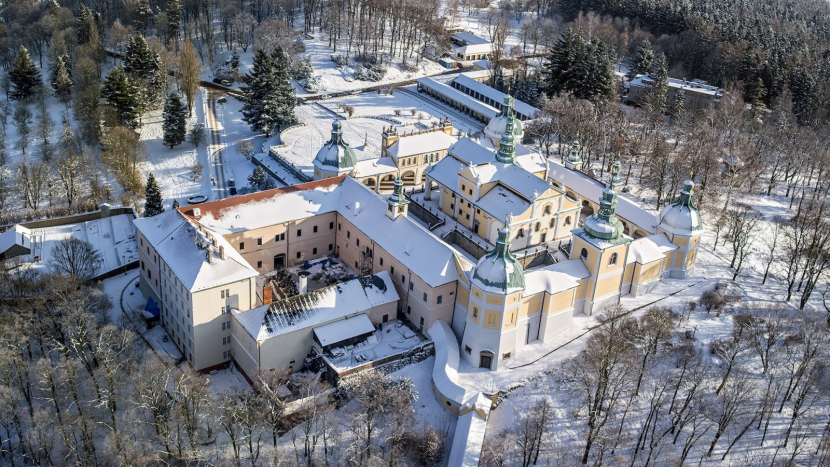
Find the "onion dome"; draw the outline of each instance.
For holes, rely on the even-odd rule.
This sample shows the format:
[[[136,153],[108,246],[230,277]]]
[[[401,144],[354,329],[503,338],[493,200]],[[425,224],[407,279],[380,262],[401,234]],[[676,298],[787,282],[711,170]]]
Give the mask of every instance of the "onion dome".
[[[615,217],[615,208],[617,203],[616,192],[610,188],[606,188],[603,192],[600,201],[600,205],[598,213],[586,219],[583,225],[585,231],[593,237],[609,241],[617,240],[623,236],[624,228],[621,221]]]
[[[513,123],[512,133],[514,138],[521,141],[524,133],[522,123],[515,116],[512,111],[514,103],[512,96],[506,95],[504,99],[504,103],[498,114],[492,118],[484,130],[484,135],[488,137],[493,141],[501,140],[500,139],[507,129],[508,121]]]
[[[664,207],[659,216],[658,227],[663,230],[672,234],[687,235],[691,236],[700,233],[703,229],[702,222],[699,211],[692,200],[694,184],[691,180],[686,180],[680,193],[679,197],[675,202]]]
[[[352,168],[356,165],[357,161],[356,157],[351,147],[343,140],[342,133],[342,125],[339,120],[335,120],[332,125],[331,138],[318,152],[314,161],[314,165],[321,169],[325,169],[330,170],[335,169],[339,170]]]
[[[580,144],[578,140],[573,140],[571,150],[566,159],[568,162],[575,166],[581,163],[580,148]]]
[[[523,290],[525,286],[525,279],[522,266],[516,257],[509,251],[510,241],[510,229],[505,226],[498,230],[498,239],[495,247],[479,260],[473,272],[473,283],[478,287],[486,292],[508,294]]]

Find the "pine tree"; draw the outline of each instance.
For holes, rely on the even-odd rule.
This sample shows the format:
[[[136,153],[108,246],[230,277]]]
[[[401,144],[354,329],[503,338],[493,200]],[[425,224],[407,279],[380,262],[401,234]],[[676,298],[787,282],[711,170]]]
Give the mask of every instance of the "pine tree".
[[[54,95],[63,101],[67,100],[71,93],[73,83],[70,70],[64,57],[59,55],[56,58],[52,72],[50,82],[54,92]]]
[[[568,85],[572,82],[571,75],[575,64],[584,47],[584,40],[581,34],[574,33],[573,28],[568,28],[557,41],[553,47],[543,67],[543,73],[545,73],[547,81],[546,93],[550,96],[558,94],[568,89]]]
[[[184,142],[186,138],[186,121],[188,114],[188,109],[177,94],[170,93],[164,106],[163,137],[164,145],[172,148]]]
[[[179,0],[168,0],[168,6],[167,17],[168,21],[167,34],[167,41],[173,41],[176,45],[176,50],[178,50],[178,40],[181,24],[181,6]]]
[[[166,83],[166,79],[162,70],[159,55],[148,47],[147,40],[140,36],[133,36],[128,39],[124,62],[124,71],[129,74],[140,90],[141,104],[141,113],[147,108],[153,107],[160,99],[162,89]]]
[[[764,99],[767,97],[767,91],[762,79],[758,76],[747,89],[747,101],[751,104],[754,118],[759,119],[763,116],[767,109]]]
[[[138,27],[142,32],[145,36],[147,33],[147,31],[153,19],[153,13],[152,9],[148,0],[140,0],[138,8],[136,22]]]
[[[293,123],[294,119],[294,107],[296,103],[295,91],[290,83],[290,61],[282,48],[278,47],[274,53],[269,55],[261,49],[255,53],[252,72],[245,75],[244,80],[245,84],[242,88],[244,105],[242,109],[243,119],[250,126],[253,131],[262,131],[268,137],[274,129],[278,129],[283,125]]]
[[[240,59],[238,52],[234,49],[233,51],[231,60],[230,65],[232,70],[238,70]]]
[[[248,177],[249,185],[253,188],[258,191],[262,191],[271,189],[276,188],[276,184],[274,180],[268,176],[268,175],[261,166],[257,166],[254,170],[252,174]]]
[[[161,213],[164,211],[162,200],[162,196],[158,185],[152,173],[149,173],[145,191],[145,211],[144,213],[145,217],[152,217]]]
[[[91,36],[90,28],[95,27],[93,15],[90,9],[85,5],[81,4],[78,11],[78,15],[76,19],[77,37],[78,44],[81,45],[89,43]]]
[[[180,206],[178,199],[174,199],[172,205],[172,209],[178,209]]]
[[[23,100],[33,96],[37,88],[42,85],[41,75],[31,58],[26,48],[21,46],[15,59],[12,68],[9,72],[9,78],[11,85],[10,98],[14,100]]]
[[[630,65],[630,69],[627,78],[630,80],[640,74],[646,74],[650,71],[652,63],[654,59],[654,52],[651,44],[649,40],[645,39],[637,49],[635,55],[632,59]]]
[[[125,74],[123,69],[119,66],[112,69],[106,78],[101,91],[101,96],[113,110],[115,117],[114,121],[107,122],[108,126],[113,126],[124,125],[132,129],[138,126],[137,121],[139,114],[139,94],[137,89],[130,78]]]

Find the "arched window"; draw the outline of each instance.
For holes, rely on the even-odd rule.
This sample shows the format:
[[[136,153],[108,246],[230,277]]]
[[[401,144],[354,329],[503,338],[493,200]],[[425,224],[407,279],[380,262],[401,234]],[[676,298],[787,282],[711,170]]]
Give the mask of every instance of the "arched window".
[[[523,238],[524,236],[524,232],[523,228],[521,228],[517,231],[516,238]]]
[[[551,205],[549,204],[545,206],[544,211],[544,215],[550,215],[551,213]]]
[[[565,220],[564,225],[571,225],[571,218],[569,215]]]
[[[586,248],[582,248],[580,254],[580,258],[583,259],[587,259],[588,256],[588,252]]]
[[[541,227],[541,223],[539,222],[537,222],[535,226],[535,231],[538,232],[539,232]]]
[[[609,261],[609,266],[612,266],[617,264],[618,257],[618,253],[614,253],[610,256]]]
[[[551,219],[549,223],[549,227],[552,228],[554,228],[555,224],[555,219]]]

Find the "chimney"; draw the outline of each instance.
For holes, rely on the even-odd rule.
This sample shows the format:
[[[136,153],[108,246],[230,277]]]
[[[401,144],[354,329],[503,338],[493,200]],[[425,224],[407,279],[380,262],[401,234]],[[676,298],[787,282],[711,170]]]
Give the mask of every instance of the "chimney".
[[[110,217],[111,213],[111,205],[107,203],[101,203],[99,207],[101,214],[101,218],[105,218]]]
[[[200,208],[193,208],[193,216],[198,219],[199,218],[201,217],[201,212]]]
[[[219,248],[219,253],[220,259],[225,260],[226,258],[224,246],[220,245]]]
[[[209,248],[206,248],[206,259],[209,264],[212,264],[213,262],[213,250],[211,247],[207,247]]]
[[[354,205],[354,214],[355,216],[358,215],[360,207],[360,203],[359,202],[355,202]]]
[[[306,271],[303,271],[298,273],[299,279],[299,294],[303,294],[307,293],[307,278],[310,273]]]
[[[273,299],[273,289],[271,285],[270,284],[266,284],[263,288],[263,292],[262,296],[263,300],[263,305],[266,305],[272,303]]]

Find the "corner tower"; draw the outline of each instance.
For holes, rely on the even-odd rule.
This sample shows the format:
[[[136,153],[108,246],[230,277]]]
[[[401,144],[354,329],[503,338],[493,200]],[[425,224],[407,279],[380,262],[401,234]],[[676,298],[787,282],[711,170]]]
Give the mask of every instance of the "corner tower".
[[[678,249],[675,253],[674,261],[669,270],[670,277],[677,278],[686,278],[694,268],[695,264],[697,251],[703,231],[703,227],[700,213],[693,200],[693,193],[694,183],[690,180],[686,180],[677,200],[663,208],[658,217],[657,231],[665,233],[666,235]]]
[[[461,345],[461,356],[474,367],[495,370],[507,359],[515,355],[518,329],[517,325],[520,315],[522,294],[525,288],[525,277],[523,268],[517,258],[510,251],[510,229],[506,221],[505,226],[498,230],[498,239],[494,248],[479,260],[472,274],[472,292]]]

